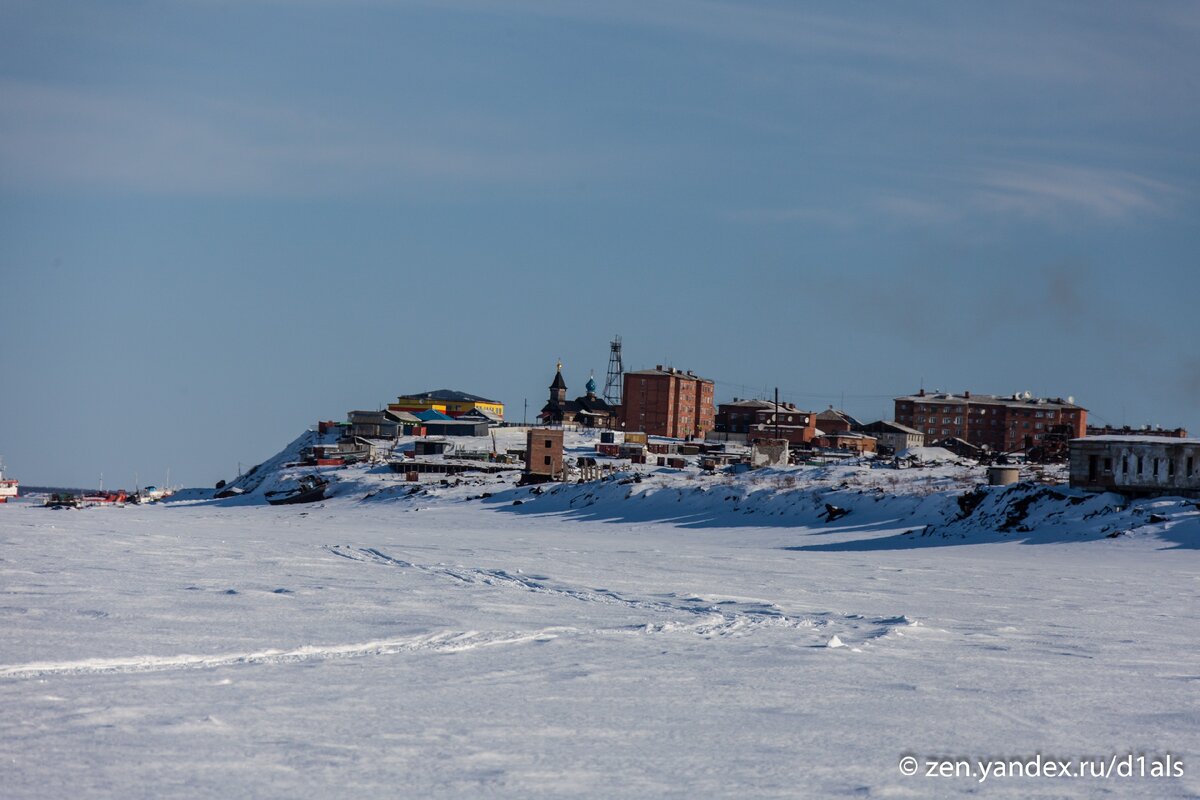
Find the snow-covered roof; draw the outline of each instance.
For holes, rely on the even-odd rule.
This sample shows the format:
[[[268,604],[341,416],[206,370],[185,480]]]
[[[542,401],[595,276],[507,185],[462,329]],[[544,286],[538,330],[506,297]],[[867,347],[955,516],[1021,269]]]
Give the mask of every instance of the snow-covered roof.
[[[925,463],[941,461],[957,461],[959,457],[950,451],[940,447],[916,447],[905,449],[898,454],[898,458],[909,459],[913,459]]]
[[[890,420],[881,420],[863,425],[863,432],[871,433],[876,432],[884,432],[903,433],[911,435],[924,435],[923,432]]]
[[[503,418],[499,415],[482,408],[476,407],[463,414],[459,419],[476,417],[495,422],[502,422]]]
[[[1171,445],[1173,444],[1200,445],[1200,438],[1183,438],[1149,435],[1100,435],[1070,440],[1074,442],[1080,442],[1141,443]]]
[[[663,369],[661,366],[654,369],[650,369],[626,372],[625,375],[643,375],[647,376],[654,375],[666,375],[688,380],[705,381],[712,382],[707,379],[686,371],[673,368]]]
[[[1050,399],[1046,398],[1026,397],[1022,394],[1006,395],[970,394],[970,396],[947,393],[927,393],[894,398],[896,401],[921,403],[950,404],[960,405],[967,404],[1000,405],[1018,407],[1068,409],[1082,409],[1082,407],[1061,398]]]

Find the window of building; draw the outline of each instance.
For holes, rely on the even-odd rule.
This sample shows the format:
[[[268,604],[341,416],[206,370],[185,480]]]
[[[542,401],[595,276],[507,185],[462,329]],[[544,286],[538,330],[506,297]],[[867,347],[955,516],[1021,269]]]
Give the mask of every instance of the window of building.
[[[1107,474],[1111,474],[1113,470],[1113,459],[1110,457],[1105,457],[1104,462],[1104,472]]]
[[[549,450],[552,446],[552,440],[545,440],[545,448]]]
[[[1194,469],[1194,457],[1189,456],[1186,461],[1186,474],[1189,478],[1193,475]]]
[[[1175,474],[1175,463],[1174,458],[1167,458],[1167,471],[1168,477],[1173,477]]]
[[[1137,474],[1142,475],[1144,470],[1143,469],[1144,464],[1142,456],[1137,456]]]
[[[1122,459],[1122,470],[1121,470],[1123,474],[1128,474],[1129,470],[1128,456],[1123,456]]]
[[[1159,475],[1160,459],[1156,457],[1153,462],[1153,475],[1156,479]]]
[[[545,456],[544,459],[544,464],[547,465],[551,465],[552,461],[551,456]]]

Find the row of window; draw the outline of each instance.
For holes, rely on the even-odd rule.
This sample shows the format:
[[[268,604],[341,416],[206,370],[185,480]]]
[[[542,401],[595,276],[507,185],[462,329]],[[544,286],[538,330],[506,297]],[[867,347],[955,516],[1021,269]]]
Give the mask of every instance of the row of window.
[[[1010,415],[1050,419],[1055,419],[1060,412],[1049,410],[1041,410],[1033,412],[1027,409],[1007,409]],[[919,413],[921,412],[937,414],[944,414],[948,411],[947,407],[934,404],[916,404],[914,410]],[[985,407],[976,407],[967,411],[983,417],[989,413],[989,409]],[[1061,411],[1063,419],[1075,420],[1078,412],[1071,411]],[[906,404],[897,405],[897,413],[911,411]],[[991,415],[997,415],[1006,409],[1001,408],[991,408]],[[959,410],[960,406],[955,406],[955,411]]]
[[[1152,460],[1152,476],[1156,478],[1161,477],[1161,469],[1165,461],[1166,477],[1174,477],[1176,473],[1176,460],[1171,458],[1162,458],[1156,457]],[[1193,477],[1195,470],[1194,457],[1188,456],[1184,462],[1184,472],[1187,478]],[[1135,457],[1137,475],[1143,475],[1146,459],[1142,456]],[[1122,456],[1122,473],[1126,475],[1130,472],[1131,457],[1127,456]],[[1112,459],[1107,457],[1104,460],[1106,473],[1112,473]]]

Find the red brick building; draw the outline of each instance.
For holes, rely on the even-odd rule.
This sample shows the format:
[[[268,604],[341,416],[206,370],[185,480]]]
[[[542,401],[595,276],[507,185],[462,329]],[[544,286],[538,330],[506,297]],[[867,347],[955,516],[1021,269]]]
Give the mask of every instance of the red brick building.
[[[1071,400],[1035,398],[1026,393],[1008,396],[932,393],[921,390],[918,394],[895,398],[895,421],[926,434],[927,445],[946,438],[959,438],[975,446],[987,448],[996,452],[1014,452],[1085,436],[1087,429],[1087,410],[1075,404]]]
[[[745,434],[748,441],[775,439],[777,432],[780,439],[785,439],[791,444],[809,444],[817,434],[816,415],[811,412],[797,409],[794,404],[786,403],[776,405],[773,401],[734,398],[733,402],[721,404],[718,408],[716,416],[716,430],[728,433]]]
[[[714,386],[712,381],[697,376],[692,372],[659,365],[652,369],[625,373],[624,378],[621,422],[626,431],[643,431],[648,434],[676,438],[701,437],[715,425]]]
[[[824,434],[847,433],[855,429],[859,424],[854,418],[842,411],[836,410],[830,405],[827,410],[818,413],[815,418],[816,427]]]
[[[535,482],[539,479],[544,480],[553,480],[563,475],[564,459],[564,431],[560,429],[548,429],[534,428],[527,431],[526,462],[526,482]]]

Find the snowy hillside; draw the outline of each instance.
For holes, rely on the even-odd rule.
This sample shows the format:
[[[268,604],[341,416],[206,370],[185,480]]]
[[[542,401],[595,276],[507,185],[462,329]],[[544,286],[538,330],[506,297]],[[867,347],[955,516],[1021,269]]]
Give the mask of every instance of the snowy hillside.
[[[315,470],[293,465],[308,433],[240,482],[244,495],[213,501],[211,489],[157,506],[54,511],[19,502],[0,509],[0,733],[4,797],[732,797],[1192,797],[1200,793],[1200,716],[1194,618],[1200,559],[1200,509],[1181,498],[1133,503],[1051,484],[1062,475],[1029,473],[1021,485],[987,488],[981,469],[954,463],[902,470],[862,463],[711,474],[689,469],[623,468],[599,482],[516,487],[516,474],[425,476],[414,484],[380,464],[318,470],[335,481],[327,501],[303,506],[267,506],[262,494]],[[1175,777],[929,777],[901,773],[901,759],[1105,759],[1138,755],[1183,757],[1188,770]],[[591,452],[595,441],[571,435],[573,453]]]
[[[461,476],[423,475],[412,484],[383,464],[315,468],[295,465],[303,447],[336,439],[308,431],[259,467],[231,484],[246,494],[217,502],[223,505],[263,504],[265,492],[288,486],[303,474],[321,474],[330,480],[329,501],[394,502],[410,507],[476,500],[499,511],[522,514],[555,513],[569,519],[668,523],[683,527],[813,527],[829,533],[852,530],[857,536],[829,547],[873,549],[919,546],[943,542],[1038,541],[1075,541],[1126,536],[1151,536],[1185,546],[1195,546],[1200,533],[1200,512],[1195,501],[1177,498],[1129,502],[1117,495],[1096,495],[1068,488],[1063,467],[1024,467],[1022,483],[1004,487],[988,487],[986,469],[936,448],[924,448],[929,464],[898,467],[888,460],[855,459],[838,465],[705,472],[694,466],[676,470],[600,458],[617,469],[601,480],[516,488],[520,465],[499,474],[468,473]],[[494,437],[464,438],[456,444],[460,450],[483,452],[524,447],[524,431],[499,428]],[[567,432],[568,457],[596,456],[597,434]],[[195,490],[180,494],[179,500],[209,499],[214,492]],[[395,451],[412,450],[413,438],[401,438]],[[902,532],[881,539],[877,532],[898,529]]]

